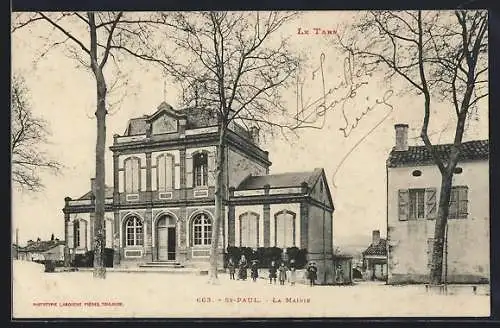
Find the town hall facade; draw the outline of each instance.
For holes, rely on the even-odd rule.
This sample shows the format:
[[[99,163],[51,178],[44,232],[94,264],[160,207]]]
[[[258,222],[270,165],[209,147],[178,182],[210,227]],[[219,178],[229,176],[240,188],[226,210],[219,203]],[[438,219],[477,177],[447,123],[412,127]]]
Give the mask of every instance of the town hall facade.
[[[195,109],[174,110],[171,106],[163,102],[153,114],[130,119],[124,135],[114,135],[114,141],[110,149],[113,154],[113,188],[106,187],[105,216],[105,246],[114,249],[114,265],[134,265],[143,263],[175,261],[184,265],[208,263],[212,238],[212,225],[215,212],[215,160],[219,135],[216,116],[205,110]],[[227,187],[219,247],[222,254],[226,246],[267,247],[295,247],[307,249],[309,260],[319,260],[333,257],[333,204],[324,169],[316,169],[306,172],[269,174],[270,161],[268,152],[259,148],[259,132],[257,128],[246,129],[232,122],[226,135],[225,176]],[[93,179],[91,179],[91,191],[76,200],[66,196],[64,209],[65,239],[71,254],[82,253],[93,248],[94,216]]]

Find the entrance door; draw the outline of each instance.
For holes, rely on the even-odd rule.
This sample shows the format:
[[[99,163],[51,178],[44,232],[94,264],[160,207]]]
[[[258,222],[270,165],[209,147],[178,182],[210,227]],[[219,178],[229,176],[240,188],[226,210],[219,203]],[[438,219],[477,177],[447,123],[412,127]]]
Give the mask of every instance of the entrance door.
[[[174,227],[168,227],[168,251],[167,249],[168,255],[168,260],[175,260],[176,242],[176,228]]]
[[[175,221],[172,217],[168,216],[164,216],[159,218],[156,225],[156,237],[157,259],[158,261],[162,261],[175,260],[176,258],[175,254],[176,250],[176,234]]]
[[[163,227],[159,226],[157,228],[157,243],[158,261],[166,261],[168,258],[168,243],[167,245],[168,237],[168,228],[164,226]]]

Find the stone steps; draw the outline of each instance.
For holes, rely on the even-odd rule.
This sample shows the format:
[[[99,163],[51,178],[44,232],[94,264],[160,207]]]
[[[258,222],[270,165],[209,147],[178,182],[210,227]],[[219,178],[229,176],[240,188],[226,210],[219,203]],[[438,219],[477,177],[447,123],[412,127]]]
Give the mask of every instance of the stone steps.
[[[184,265],[176,261],[162,261],[160,262],[148,262],[144,264],[140,264],[139,267],[142,268],[184,268]]]

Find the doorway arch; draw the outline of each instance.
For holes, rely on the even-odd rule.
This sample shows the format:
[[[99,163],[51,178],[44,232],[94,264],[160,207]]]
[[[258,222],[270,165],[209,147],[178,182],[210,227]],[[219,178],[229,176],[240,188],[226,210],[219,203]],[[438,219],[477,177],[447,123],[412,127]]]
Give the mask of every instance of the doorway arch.
[[[175,218],[169,215],[165,214],[160,217],[156,220],[156,225],[155,229],[156,233],[156,247],[157,255],[156,257],[158,261],[171,261],[176,260],[176,241],[177,239],[176,222]]]

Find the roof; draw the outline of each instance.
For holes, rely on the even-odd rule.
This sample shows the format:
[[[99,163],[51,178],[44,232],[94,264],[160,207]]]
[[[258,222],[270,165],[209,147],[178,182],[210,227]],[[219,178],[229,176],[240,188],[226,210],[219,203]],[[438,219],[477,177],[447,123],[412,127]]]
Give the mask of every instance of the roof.
[[[368,256],[372,255],[379,256],[386,256],[387,254],[386,243],[386,239],[380,239],[378,243],[379,244],[371,244],[366,250],[362,252],[363,256]]]
[[[392,150],[387,161],[387,166],[390,167],[406,166],[411,165],[426,165],[433,164],[434,162],[430,153],[425,146],[409,146],[408,151],[398,151]],[[461,151],[459,157],[459,162],[478,160],[488,160],[489,156],[489,140],[477,140],[475,141],[462,142]],[[441,158],[447,160],[452,144],[441,144],[433,146]]]
[[[36,241],[24,247],[19,249],[19,251],[28,252],[44,252],[53,248],[60,245],[65,245],[65,242],[60,240],[51,240],[47,241]]]
[[[322,173],[322,169],[317,168],[313,171],[305,172],[292,172],[286,173],[265,175],[259,176],[249,176],[238,186],[237,190],[252,189],[261,189],[268,185],[273,188],[292,187],[299,187],[302,183],[306,183],[310,186],[312,186]]]
[[[142,117],[140,118],[134,118],[130,119],[126,130],[124,134],[128,136],[139,135],[144,134],[146,131],[146,121],[147,117]]]
[[[192,107],[179,110],[175,110],[168,104],[162,102],[154,113],[150,115],[145,115],[141,117],[134,118],[130,118],[124,135],[129,136],[145,134],[148,122],[148,120],[153,119],[163,112],[170,113],[170,115],[177,117],[186,117],[186,128],[191,129],[216,125],[217,121],[215,112],[207,109],[197,108]]]
[[[113,187],[105,186],[105,198],[113,198]],[[88,192],[79,198],[77,199],[80,200],[90,200],[91,198],[92,191],[90,191]]]

